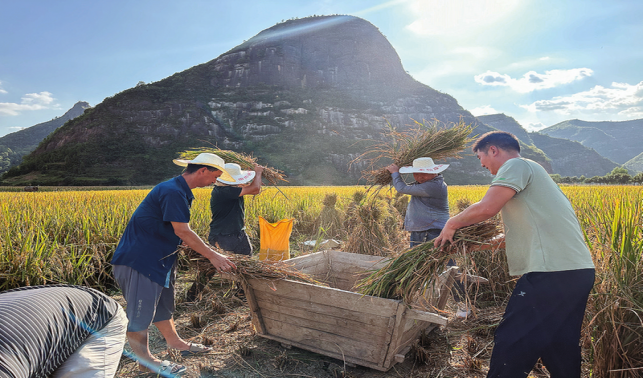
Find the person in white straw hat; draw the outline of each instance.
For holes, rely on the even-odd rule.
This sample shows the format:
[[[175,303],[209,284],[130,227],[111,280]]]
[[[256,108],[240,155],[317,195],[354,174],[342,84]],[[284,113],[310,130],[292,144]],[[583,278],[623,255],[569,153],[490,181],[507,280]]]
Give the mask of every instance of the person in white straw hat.
[[[179,350],[182,354],[206,352],[212,349],[199,344],[187,342],[177,334],[173,319],[174,305],[174,284],[176,277],[177,246],[183,243],[207,258],[218,271],[228,272],[237,267],[224,256],[207,246],[189,226],[191,204],[194,197],[192,189],[211,185],[220,177],[232,182],[236,180],[224,169],[225,161],[216,154],[202,153],[192,160],[174,160],[175,164],[186,167],[182,174],[155,186],[138,207],[132,216],[115,251],[112,261],[115,279],[122,291],[124,298],[128,304],[126,311],[128,319],[127,337],[130,345],[139,362],[139,368],[144,371],[150,371],[173,376],[185,372],[185,366],[155,358],[150,352],[148,344],[148,328],[153,323],[165,338],[168,348]]]
[[[393,186],[400,194],[407,194],[411,196],[407,209],[403,228],[411,233],[410,248],[430,240],[438,236],[444,225],[449,218],[448,191],[443,177],[440,173],[447,169],[448,164],[437,164],[429,157],[423,157],[413,160],[413,166],[399,167],[393,163],[386,168],[392,175]],[[412,173],[416,183],[407,186],[400,173]]]
[[[441,173],[448,168],[449,164],[437,164],[429,157],[422,157],[414,160],[412,166],[400,167],[394,164],[388,165],[387,170],[391,173],[394,187],[400,194],[407,194],[411,196],[406,212],[404,223],[404,229],[410,232],[410,248],[414,247],[437,237],[449,218],[448,192],[447,186]],[[465,295],[462,282],[456,281],[452,291],[454,298],[459,305],[459,309],[456,314],[457,317],[466,317],[470,312],[463,300]],[[412,173],[416,183],[407,186],[400,173]],[[456,261],[450,260],[448,266],[454,266]]]
[[[245,232],[245,208],[244,195],[255,195],[261,193],[261,178],[264,167],[254,164],[254,170],[242,170],[238,164],[228,163],[224,166],[235,180],[234,182],[220,177],[212,190],[210,203],[211,207],[212,217],[210,224],[209,242],[213,245],[218,245],[221,249],[237,254],[252,255],[252,247],[248,237]]]

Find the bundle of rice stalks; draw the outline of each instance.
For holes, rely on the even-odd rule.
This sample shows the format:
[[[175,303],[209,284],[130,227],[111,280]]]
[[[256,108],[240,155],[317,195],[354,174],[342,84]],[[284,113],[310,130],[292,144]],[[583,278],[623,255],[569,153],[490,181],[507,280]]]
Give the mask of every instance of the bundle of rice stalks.
[[[224,150],[214,147],[210,148],[206,147],[201,147],[194,149],[187,150],[179,154],[179,159],[192,159],[201,153],[212,153],[218,155],[227,163],[235,163],[239,165],[242,170],[253,170],[256,163],[256,158],[245,154],[229,150]],[[278,181],[283,181],[287,182],[284,173],[274,168],[269,167],[265,167],[261,177],[264,178],[269,182],[275,186]]]
[[[377,196],[372,196],[368,201],[364,201],[363,193],[353,195],[355,199],[363,202],[353,202],[348,206],[344,225],[347,235],[347,240],[343,248],[345,252],[379,256],[386,256],[393,255],[404,249],[404,234],[401,228],[401,219],[398,212],[388,203]]]
[[[393,205],[403,219],[405,217],[407,208],[408,208],[408,204],[410,199],[410,196],[397,192],[395,195]]]
[[[229,274],[238,278],[242,281],[246,281],[253,278],[270,280],[279,279],[286,279],[326,286],[326,285],[299,271],[291,267],[286,261],[282,262],[259,261],[244,255],[232,254],[228,254],[218,251],[235,264],[237,268]],[[210,277],[216,274],[216,270],[209,260],[190,248],[182,245],[178,248],[190,259],[192,265],[200,272]]]
[[[358,160],[366,161],[370,167],[381,166],[380,161],[392,162],[400,167],[412,165],[414,159],[422,157],[430,157],[435,161],[450,158],[459,158],[458,154],[465,149],[466,145],[474,139],[469,137],[473,129],[472,125],[465,125],[462,120],[457,124],[453,123],[451,127],[446,126],[439,128],[439,121],[435,121],[431,124],[422,123],[415,121],[417,128],[406,132],[389,131],[387,136],[391,138],[392,142],[375,145],[366,153],[360,156]],[[382,186],[391,184],[391,175],[385,168],[381,168],[363,172],[363,176],[370,184]]]
[[[337,200],[337,193],[328,193],[323,200],[323,207],[315,222],[315,228],[323,232],[326,238],[341,238],[344,233],[343,224],[343,214],[335,207]]]
[[[444,269],[448,260],[458,252],[483,243],[499,234],[498,224],[494,221],[486,221],[459,229],[454,236],[454,243],[443,249],[435,247],[432,241],[417,246],[403,253],[396,258],[390,260],[387,265],[356,284],[356,289],[362,294],[394,299],[401,299],[408,305],[415,303],[419,295],[423,295],[426,289],[433,286],[434,281]]]

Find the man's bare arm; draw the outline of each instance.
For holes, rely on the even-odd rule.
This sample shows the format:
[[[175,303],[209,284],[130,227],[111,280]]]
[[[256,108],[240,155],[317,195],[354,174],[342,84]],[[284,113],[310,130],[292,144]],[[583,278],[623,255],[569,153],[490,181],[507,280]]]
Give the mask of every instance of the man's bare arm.
[[[513,189],[502,186],[491,186],[481,201],[473,204],[459,214],[449,219],[439,236],[434,240],[434,245],[439,246],[445,245],[447,241],[453,242],[453,236],[456,230],[485,220],[490,218],[497,214],[502,208],[516,193]]]
[[[208,259],[217,270],[221,272],[228,272],[236,268],[235,264],[229,260],[223,255],[218,253],[206,245],[202,240],[190,227],[188,223],[176,222],[171,222],[174,229],[175,234],[180,237],[185,244]]]
[[[255,176],[251,184],[242,188],[240,195],[240,197],[246,195],[255,195],[260,193],[261,191],[262,180],[261,180],[264,167],[259,165],[254,165]]]

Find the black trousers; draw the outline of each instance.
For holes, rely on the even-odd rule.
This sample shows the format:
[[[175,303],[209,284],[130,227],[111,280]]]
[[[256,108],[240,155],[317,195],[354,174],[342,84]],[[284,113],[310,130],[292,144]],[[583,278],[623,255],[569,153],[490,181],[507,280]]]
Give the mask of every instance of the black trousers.
[[[556,272],[534,272],[523,275],[518,281],[510,299],[502,320],[495,333],[495,345],[491,356],[490,367],[487,377],[499,378],[501,377],[512,378],[527,377],[540,357],[553,378],[579,378],[581,373],[581,360],[580,333],[588,297],[594,283],[595,269],[582,269]]]

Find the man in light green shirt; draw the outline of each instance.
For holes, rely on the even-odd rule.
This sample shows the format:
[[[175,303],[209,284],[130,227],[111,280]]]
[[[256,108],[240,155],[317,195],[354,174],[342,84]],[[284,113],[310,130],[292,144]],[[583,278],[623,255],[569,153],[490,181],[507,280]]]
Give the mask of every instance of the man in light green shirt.
[[[522,275],[517,283],[495,335],[495,344],[487,377],[526,377],[540,357],[553,378],[580,377],[581,369],[580,331],[588,296],[594,281],[594,266],[577,218],[568,199],[539,164],[520,156],[520,147],[516,138],[510,133],[495,131],[482,135],[472,147],[483,167],[496,176],[483,199],[448,220],[442,232],[435,240],[437,247],[453,241],[454,232],[459,228],[483,221],[501,212],[505,229],[507,258],[510,275]]]

